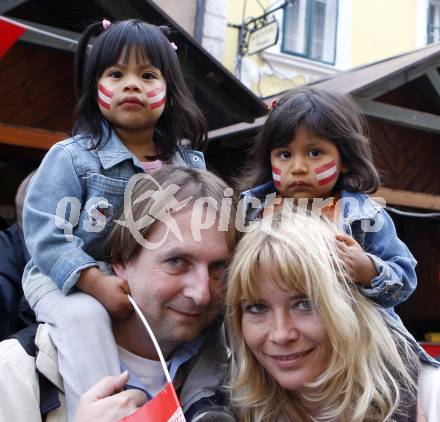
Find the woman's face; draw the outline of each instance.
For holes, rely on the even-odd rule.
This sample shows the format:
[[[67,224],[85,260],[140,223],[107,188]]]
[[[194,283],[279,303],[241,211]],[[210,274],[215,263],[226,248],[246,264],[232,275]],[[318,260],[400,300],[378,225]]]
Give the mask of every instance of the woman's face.
[[[331,353],[331,345],[319,315],[310,302],[304,295],[294,291],[284,291],[280,289],[269,278],[262,274],[261,279],[257,280],[259,291],[258,301],[252,302],[242,299],[242,329],[245,342],[257,360],[283,388],[289,391],[300,391],[305,384],[315,379],[326,369]]]

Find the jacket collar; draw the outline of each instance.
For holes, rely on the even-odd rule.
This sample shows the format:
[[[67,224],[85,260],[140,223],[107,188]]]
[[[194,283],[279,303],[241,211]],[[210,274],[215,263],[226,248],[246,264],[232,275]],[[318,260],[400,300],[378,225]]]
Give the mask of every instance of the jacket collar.
[[[240,194],[240,198],[256,197],[261,200],[265,200],[266,196],[277,191],[276,190],[273,180],[262,184],[248,190],[244,191]]]
[[[57,351],[53,343],[49,333],[49,328],[47,324],[39,324],[38,327],[35,339],[35,343],[38,349],[38,352],[36,360],[36,366],[39,372],[43,375],[61,391],[64,391],[64,388],[62,378],[59,372],[58,363]]]
[[[103,135],[102,139],[102,143],[95,151],[99,158],[104,169],[108,169],[126,160],[132,160],[134,164],[142,168],[140,161],[132,154],[119,138],[115,131],[110,128],[106,125],[102,123],[102,131]]]
[[[180,387],[176,384],[176,378],[179,368],[190,359],[198,354],[205,337],[204,332],[195,339],[189,342],[179,345],[173,352],[170,357],[168,367],[171,378],[176,388]],[[127,384],[127,388],[135,388],[144,391],[150,400],[152,397],[149,391],[148,392],[136,373],[134,373],[127,367],[123,361],[121,361],[121,371],[128,370],[129,378]]]
[[[349,221],[362,220],[374,219],[377,214],[381,208],[379,204],[372,200],[365,193],[352,192],[341,190],[341,206],[342,214],[344,219]]]

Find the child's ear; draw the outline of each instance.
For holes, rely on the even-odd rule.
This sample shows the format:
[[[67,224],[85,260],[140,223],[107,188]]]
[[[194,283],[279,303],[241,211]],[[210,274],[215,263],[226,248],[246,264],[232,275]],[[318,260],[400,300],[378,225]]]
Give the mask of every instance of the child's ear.
[[[114,273],[119,277],[125,280],[126,271],[126,267],[124,265],[120,264],[112,264],[112,268]]]

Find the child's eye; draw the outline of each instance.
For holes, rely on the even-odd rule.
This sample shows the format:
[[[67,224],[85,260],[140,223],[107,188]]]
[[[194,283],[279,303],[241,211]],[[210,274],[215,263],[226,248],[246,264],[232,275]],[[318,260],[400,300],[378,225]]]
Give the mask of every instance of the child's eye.
[[[156,75],[153,73],[149,72],[145,72],[142,76],[142,78],[148,80],[152,79],[156,79]]]
[[[320,156],[321,155],[321,151],[317,149],[313,149],[311,150],[310,150],[308,154],[309,154],[309,157],[314,158],[316,158]]]
[[[290,152],[286,151],[281,151],[278,155],[280,158],[285,160],[290,158],[291,156]]]
[[[122,77],[122,72],[116,70],[112,70],[114,71],[109,72],[109,77],[113,78],[118,79]]]

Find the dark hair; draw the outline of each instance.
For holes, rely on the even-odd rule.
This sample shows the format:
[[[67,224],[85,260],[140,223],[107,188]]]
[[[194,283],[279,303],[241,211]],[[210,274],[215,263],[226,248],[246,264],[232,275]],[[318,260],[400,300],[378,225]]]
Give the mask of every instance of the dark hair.
[[[78,100],[73,134],[91,134],[95,140],[94,146],[98,147],[104,135],[102,122],[110,129],[110,125],[100,112],[97,101],[97,82],[104,70],[117,62],[121,54],[125,55],[124,60],[128,60],[128,56],[131,49],[135,49],[137,60],[148,59],[152,65],[161,71],[167,85],[167,96],[165,109],[156,125],[153,137],[153,141],[159,152],[157,158],[168,159],[176,150],[181,139],[186,138],[190,140],[192,149],[201,149],[206,141],[205,120],[200,110],[195,104],[191,94],[184,81],[176,52],[171,45],[167,37],[170,32],[169,28],[152,25],[139,20],[133,19],[116,23],[112,23],[108,29],[104,30],[102,22],[93,23],[82,34],[75,54],[74,69],[75,87]],[[91,35],[98,35],[88,55],[87,50]]]
[[[341,174],[335,187],[336,190],[346,189],[350,191],[373,193],[378,189],[380,181],[378,173],[373,162],[366,120],[359,108],[350,97],[333,92],[306,87],[302,87],[288,92],[279,99],[269,114],[264,126],[257,139],[252,152],[252,168],[243,179],[241,188],[246,189],[272,180],[270,154],[273,149],[288,145],[292,140],[298,128],[302,125],[318,135],[326,138],[333,142],[339,151],[343,165],[348,169],[347,173]]]

